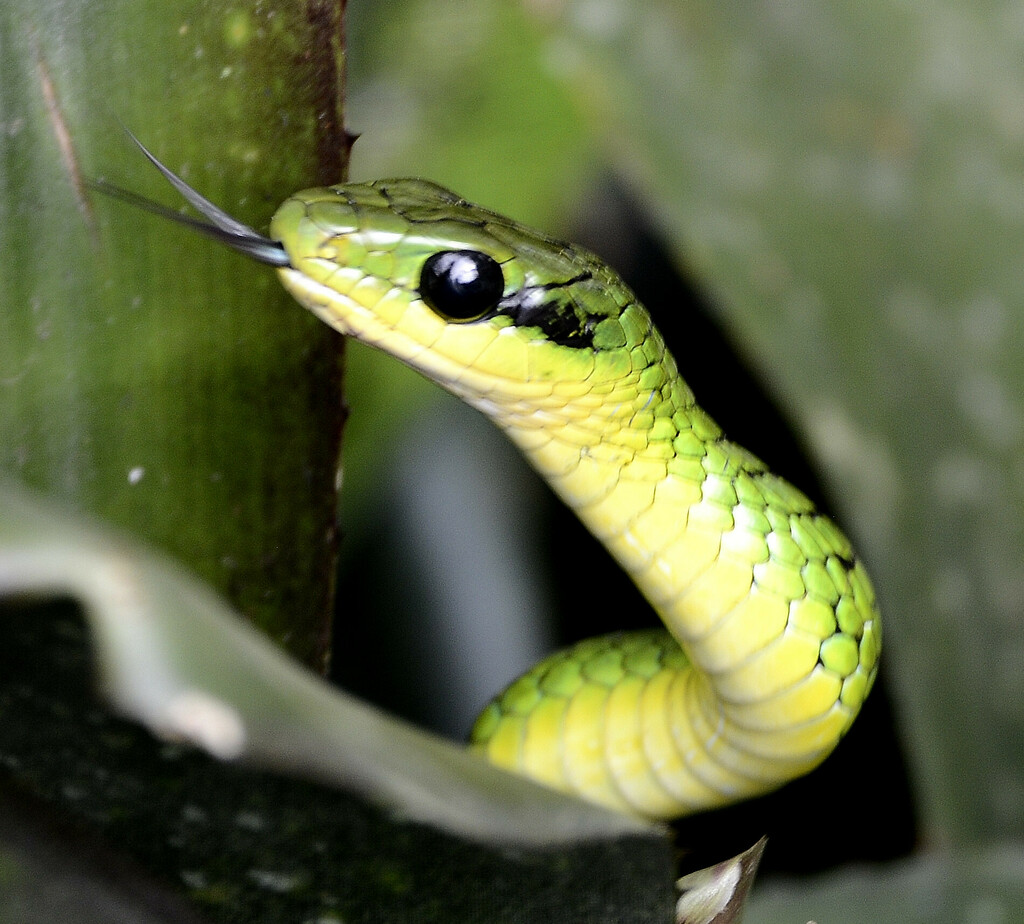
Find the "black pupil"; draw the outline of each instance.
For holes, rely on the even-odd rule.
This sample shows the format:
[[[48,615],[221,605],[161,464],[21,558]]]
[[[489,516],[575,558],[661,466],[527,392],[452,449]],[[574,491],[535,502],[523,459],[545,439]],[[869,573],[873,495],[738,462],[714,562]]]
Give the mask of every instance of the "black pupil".
[[[488,255],[477,251],[459,250],[436,253],[427,259],[421,271],[419,292],[424,301],[436,312],[451,320],[463,321],[476,320],[495,308],[503,297],[504,283],[502,271],[498,263]]]

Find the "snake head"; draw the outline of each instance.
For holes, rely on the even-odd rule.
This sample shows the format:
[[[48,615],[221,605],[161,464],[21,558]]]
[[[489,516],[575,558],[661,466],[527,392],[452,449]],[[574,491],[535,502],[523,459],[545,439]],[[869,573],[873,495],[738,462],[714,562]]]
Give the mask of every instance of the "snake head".
[[[576,246],[553,239],[468,202],[441,186],[419,179],[394,179],[308,190],[286,199],[273,219],[269,235],[283,246],[290,263],[278,271],[285,285],[298,301],[343,333],[382,348],[470,401],[476,396],[522,400],[532,387],[540,397],[551,391],[551,381],[613,382],[649,361],[632,353],[642,351],[652,329],[647,314],[617,275],[594,256]]]
[[[305,190],[290,197],[277,209],[267,237],[229,216],[165,166],[128,131],[134,143],[205,221],[193,219],[100,180],[93,184],[97,189],[191,228],[277,270],[292,296],[337,330],[386,351],[505,424],[545,410],[559,418],[587,416],[628,417],[648,407],[661,389],[670,388],[684,404],[693,401],[684,384],[676,380],[674,364],[648,315],[616,273],[588,251],[547,236],[469,202],[442,186],[420,179],[396,179]]]

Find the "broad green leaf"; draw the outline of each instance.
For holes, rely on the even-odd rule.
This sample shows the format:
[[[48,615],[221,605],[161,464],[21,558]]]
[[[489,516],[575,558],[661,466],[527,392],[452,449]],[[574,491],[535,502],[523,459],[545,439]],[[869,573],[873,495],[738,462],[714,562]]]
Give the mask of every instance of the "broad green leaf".
[[[496,769],[463,749],[412,728],[337,691],[289,658],[183,569],[4,482],[0,485],[0,634],[0,761],[6,781],[51,807],[74,834],[127,853],[123,859],[215,920],[400,920],[404,921],[500,919],[507,910],[520,920],[573,919],[598,902],[612,920],[629,908],[645,920],[659,920],[671,898],[667,842],[658,828],[562,795]],[[62,873],[72,861],[44,829],[32,850],[0,824],[0,874],[6,853],[10,869],[0,877],[0,921],[18,895],[33,915],[53,900],[45,877],[33,887],[24,878],[26,858],[48,849]],[[86,624],[67,607],[26,607],[26,600],[70,599],[79,605]]]
[[[362,793],[407,819],[433,824],[475,839],[500,843],[549,844],[657,830],[636,820],[563,795],[501,771],[462,748],[410,728],[337,691],[286,656],[209,591],[176,566],[45,506],[4,484],[0,496],[0,595],[69,596],[82,604],[95,643],[100,686],[116,709],[164,738],[189,742],[216,757],[290,769]]]
[[[954,6],[938,3],[739,4],[575,0],[558,6],[550,19],[549,59],[561,60],[611,160],[642,196],[684,262],[715,295],[730,325],[789,402],[825,465],[844,519],[860,537],[885,605],[886,661],[900,702],[928,832],[958,840],[1019,833],[1024,816],[1020,653],[1022,589],[1020,448],[1024,430],[1024,308],[1024,158],[1021,154],[1021,89],[1024,85],[1018,6],[1008,3]]]
[[[745,919],[759,924],[840,921],[850,924],[871,924],[914,921],[930,924],[956,924],[967,921],[1017,921],[1024,918],[1024,856],[1019,843],[1009,840],[981,846],[957,848],[897,863],[886,869],[863,867],[840,871],[819,882],[778,881],[755,892]]]

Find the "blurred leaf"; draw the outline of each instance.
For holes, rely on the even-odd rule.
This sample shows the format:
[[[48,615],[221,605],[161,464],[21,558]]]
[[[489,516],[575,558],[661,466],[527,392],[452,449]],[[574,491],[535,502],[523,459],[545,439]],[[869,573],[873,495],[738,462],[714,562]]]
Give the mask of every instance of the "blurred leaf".
[[[792,881],[775,882],[756,891],[748,910],[748,920],[761,924],[841,921],[847,924],[877,924],[881,922],[919,922],[923,924],[959,924],[967,922],[1024,920],[1024,853],[1018,843],[1004,842],[984,846],[959,848],[893,865],[890,869],[856,868],[834,873],[826,879],[809,884]]]
[[[0,924],[52,924],[57,921],[78,924],[200,924],[200,919],[188,902],[140,873],[98,846],[94,839],[77,836],[66,827],[57,825],[38,806],[28,807],[24,792],[9,792],[7,786],[0,786]]]
[[[479,920],[481,909],[500,921],[503,907],[518,920],[582,919],[583,908],[603,908],[593,920],[618,920],[624,909],[635,909],[640,920],[659,920],[669,896],[668,846],[660,829],[556,793],[498,770],[463,749],[411,728],[332,689],[283,654],[180,569],[0,483],[0,597],[70,598],[83,606],[86,630],[67,608],[0,608],[0,765],[13,783],[59,810],[60,821],[111,850],[127,850],[132,862],[219,920],[264,919],[425,920]],[[162,745],[110,714],[107,703],[169,743]],[[189,743],[226,763],[212,762],[183,744]],[[8,907],[0,875],[0,915]],[[107,702],[95,700],[94,674]],[[0,827],[0,858],[8,833]]]
[[[845,519],[860,536],[885,608],[887,657],[902,705],[928,828],[934,836],[962,838],[1019,833],[1024,819],[1024,776],[1018,742],[1023,732],[1019,618],[1024,598],[1019,512],[1024,502],[1018,462],[1024,427],[1024,320],[1021,254],[1024,250],[1024,61],[1019,54],[1022,20],[1014,3],[951,8],[936,2],[914,4],[634,3],[575,0],[551,7],[548,59],[561,62],[615,166],[633,182],[687,263],[724,306],[731,326],[793,406],[825,464]]]
[[[240,760],[302,772],[364,794],[406,818],[435,824],[470,837],[502,843],[548,844],[653,830],[649,825],[563,795],[501,771],[462,748],[412,729],[337,691],[291,661],[204,588],[168,562],[141,553],[95,529],[81,526],[0,484],[0,593],[71,597],[83,605],[95,639],[102,689],[121,713],[140,722],[162,737],[188,742],[224,760]]]

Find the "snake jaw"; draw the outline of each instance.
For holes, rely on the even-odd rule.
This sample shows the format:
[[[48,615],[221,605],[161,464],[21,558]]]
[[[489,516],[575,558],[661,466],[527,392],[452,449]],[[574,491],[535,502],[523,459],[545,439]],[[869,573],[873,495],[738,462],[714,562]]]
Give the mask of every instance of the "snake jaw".
[[[399,320],[393,323],[382,318],[381,303],[388,295],[367,299],[370,286],[352,282],[348,291],[344,292],[297,269],[285,268],[278,271],[284,286],[298,302],[339,332],[391,354],[465,400],[474,403],[477,396],[496,393],[495,380],[490,374],[476,370],[462,359],[449,356],[443,348],[444,333],[448,325],[427,309],[420,300],[400,290],[392,290],[395,298],[402,301]],[[480,329],[486,340],[491,341],[501,336],[501,329]],[[481,410],[500,408],[500,401],[488,399],[480,403]]]

